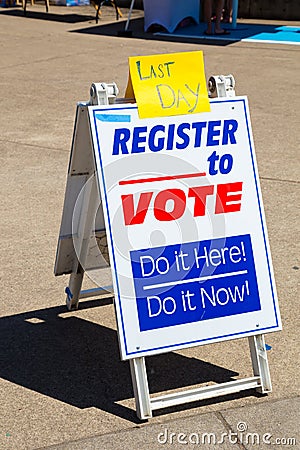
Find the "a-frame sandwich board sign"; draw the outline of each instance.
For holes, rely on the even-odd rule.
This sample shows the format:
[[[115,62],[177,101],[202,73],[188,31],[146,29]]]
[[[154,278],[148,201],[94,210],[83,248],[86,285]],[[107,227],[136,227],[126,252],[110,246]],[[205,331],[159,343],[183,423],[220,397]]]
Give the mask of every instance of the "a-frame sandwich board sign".
[[[78,305],[78,298],[100,292],[79,293],[85,266],[90,267],[91,244],[98,232],[106,233],[113,284],[121,357],[129,360],[130,364],[138,417],[144,419],[151,417],[153,410],[254,388],[263,393],[271,392],[271,382],[263,333],[279,330],[281,326],[258,177],[247,101],[246,97],[211,98],[211,113],[139,120],[136,104],[116,102],[115,87],[101,84],[93,86],[92,102],[78,105],[62,224],[57,254],[55,274],[71,273],[67,302],[70,308]],[[149,393],[145,361],[147,355],[248,336],[254,376],[225,383],[177,392],[152,398]],[[79,194],[92,174],[97,174],[79,196],[79,214],[75,214],[75,227],[71,217]],[[97,262],[99,268],[106,266],[109,258],[105,257]],[[101,102],[103,90],[107,93],[106,100]],[[115,104],[109,104],[109,98],[115,100]],[[72,177],[78,177],[78,181],[71,181]],[[99,212],[100,194],[102,208]]]

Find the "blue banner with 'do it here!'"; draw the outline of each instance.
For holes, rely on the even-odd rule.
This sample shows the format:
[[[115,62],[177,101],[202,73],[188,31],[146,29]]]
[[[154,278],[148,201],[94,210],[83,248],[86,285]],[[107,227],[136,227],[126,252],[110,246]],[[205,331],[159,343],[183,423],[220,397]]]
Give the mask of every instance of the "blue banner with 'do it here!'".
[[[242,235],[152,248],[132,251],[130,252],[140,330],[144,331],[207,320],[256,311],[261,309],[250,234]]]

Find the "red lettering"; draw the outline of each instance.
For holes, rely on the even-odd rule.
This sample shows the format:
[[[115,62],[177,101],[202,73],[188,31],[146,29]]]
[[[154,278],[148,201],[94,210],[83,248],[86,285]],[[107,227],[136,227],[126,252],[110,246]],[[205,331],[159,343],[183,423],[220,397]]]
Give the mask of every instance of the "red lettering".
[[[230,183],[217,185],[217,191],[215,209],[215,213],[218,214],[232,212],[236,212],[240,211],[241,207],[242,187],[243,182],[236,182],[234,183]],[[239,192],[239,194],[232,194],[235,192]],[[232,202],[240,202],[238,203],[230,203]]]
[[[182,190],[178,189],[170,189],[159,192],[155,198],[154,207],[154,215],[158,221],[170,221],[178,219],[182,216],[185,210],[186,204],[186,198],[185,194]],[[173,208],[171,212],[166,211],[166,205],[169,200],[173,201]]]
[[[136,213],[134,211],[134,202],[132,194],[124,195],[121,196],[124,216],[125,225],[131,225],[140,224],[144,222],[149,206],[153,193],[154,192],[147,192],[145,193],[141,193],[138,203]]]
[[[210,186],[200,186],[192,188],[189,189],[188,193],[188,197],[193,197],[195,198],[194,211],[194,217],[200,216],[204,216],[205,214],[206,202],[206,198],[208,195],[212,195],[214,191],[214,186],[212,185]]]
[[[185,211],[187,203],[186,193],[181,189],[166,189],[157,193],[154,199],[153,209],[154,217],[159,221],[173,221],[182,217]],[[221,214],[233,212],[237,212],[241,210],[241,203],[243,182],[235,182],[233,183],[220,184],[216,186],[215,203],[215,214]],[[144,223],[154,192],[144,192],[139,195],[137,206],[135,211],[134,198],[133,194],[121,195],[125,225],[135,225]],[[206,215],[207,197],[214,194],[215,190],[215,186],[211,185],[199,186],[189,188],[187,192],[187,196],[194,199],[193,217],[198,217]]]

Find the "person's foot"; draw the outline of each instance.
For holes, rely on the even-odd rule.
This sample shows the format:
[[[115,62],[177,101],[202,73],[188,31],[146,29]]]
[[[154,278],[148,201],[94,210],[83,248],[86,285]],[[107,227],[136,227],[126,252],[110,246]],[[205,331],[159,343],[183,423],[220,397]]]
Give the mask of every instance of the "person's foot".
[[[215,35],[230,35],[230,32],[228,30],[224,29],[215,29]]]
[[[213,34],[213,27],[211,22],[208,22],[207,25],[207,27],[205,31],[204,32],[205,35],[209,35],[208,36]]]

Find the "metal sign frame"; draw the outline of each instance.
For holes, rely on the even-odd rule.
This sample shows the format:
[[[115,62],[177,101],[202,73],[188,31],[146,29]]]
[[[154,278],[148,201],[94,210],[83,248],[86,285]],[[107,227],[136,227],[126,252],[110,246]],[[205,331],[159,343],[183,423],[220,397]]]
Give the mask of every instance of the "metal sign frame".
[[[110,84],[99,83],[92,85],[90,102],[79,103],[77,108],[73,139],[69,166],[64,206],[55,265],[55,275],[70,274],[69,285],[66,289],[67,296],[66,301],[69,310],[77,309],[80,299],[111,293],[113,288],[109,286],[86,290],[81,290],[87,260],[90,260],[90,253],[97,234],[105,233],[105,228],[102,209],[99,210],[99,193],[95,175],[96,169],[91,130],[88,115],[88,105],[107,105],[111,103],[122,103],[127,101],[117,99],[118,90],[114,83]],[[136,405],[137,416],[143,420],[151,418],[154,410],[233,393],[252,388],[261,393],[271,392],[272,388],[264,337],[261,333],[248,337],[253,370],[253,377],[238,380],[152,397],[150,396],[145,361],[145,357],[135,357],[129,360]],[[106,258],[95,262],[93,268],[108,266]],[[223,90],[225,96],[232,96],[232,90],[227,88]],[[74,231],[74,209],[77,211],[76,226]]]

